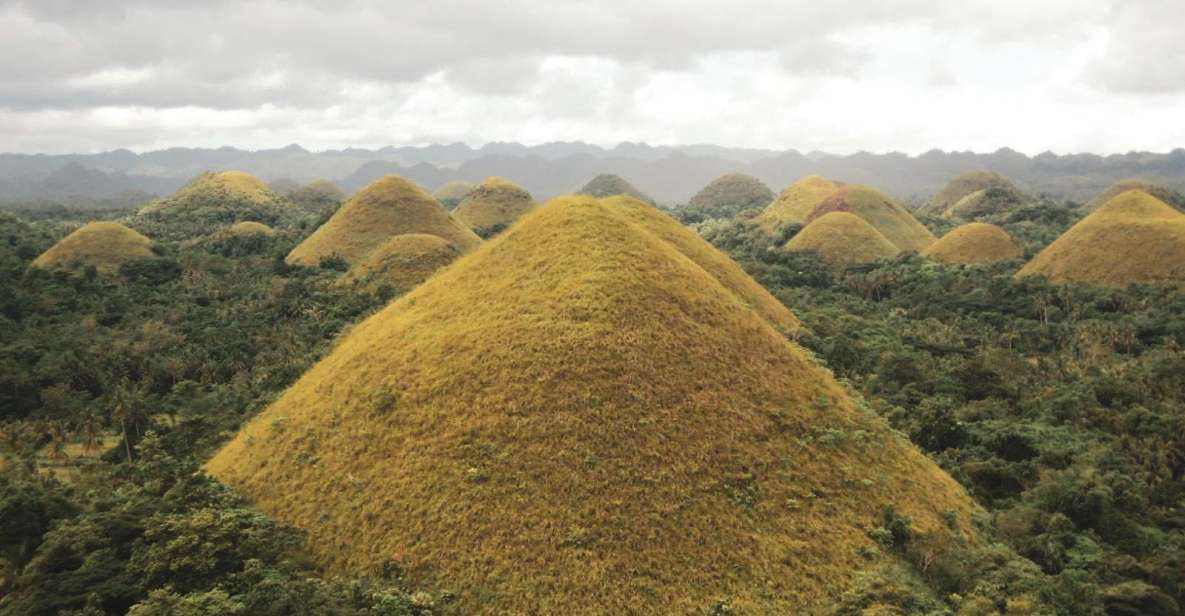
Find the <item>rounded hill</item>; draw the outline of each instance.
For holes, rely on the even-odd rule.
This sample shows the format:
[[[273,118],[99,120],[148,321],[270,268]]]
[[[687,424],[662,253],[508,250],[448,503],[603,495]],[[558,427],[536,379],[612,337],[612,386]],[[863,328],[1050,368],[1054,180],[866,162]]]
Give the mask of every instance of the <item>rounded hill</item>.
[[[433,192],[431,195],[447,208],[453,209],[478,187],[475,184],[461,180],[453,180],[442,185]]]
[[[577,193],[602,198],[617,196],[629,196],[647,203],[654,204],[653,199],[646,195],[625,179],[615,174],[600,174],[595,177],[585,184]]]
[[[841,269],[896,255],[900,250],[882,234],[860,217],[848,212],[830,212],[814,220],[795,235],[784,247],[791,252],[813,252],[832,267]]]
[[[345,279],[372,288],[388,284],[399,290],[404,291],[419,285],[436,271],[454,261],[461,254],[455,246],[441,237],[427,234],[405,234],[395,236],[373,251],[362,260],[350,268]]]
[[[815,220],[831,212],[850,212],[863,219],[902,251],[921,251],[935,241],[935,236],[903,207],[878,190],[859,185],[849,185],[839,189],[819,203],[805,219],[808,226]]]
[[[932,197],[922,210],[927,213],[948,217],[967,218],[998,212],[1023,202],[1024,196],[1011,181],[997,173],[986,170],[969,170],[960,174],[948,182],[944,188]]]
[[[77,265],[92,266],[101,273],[115,273],[122,264],[132,260],[154,256],[151,239],[121,224],[107,221],[89,223],[72,232],[34,260],[31,265],[38,268],[48,269],[67,268]]]
[[[956,264],[983,264],[1023,257],[1023,249],[1000,227],[986,223],[975,222],[963,225],[952,230],[923,251],[922,255],[945,262]]]
[[[352,329],[334,350],[250,423],[206,465],[208,470],[276,519],[307,531],[309,550],[328,569],[370,571],[396,559],[411,586],[452,590],[456,613],[703,613],[725,597],[755,613],[803,613],[854,587],[861,572],[876,566],[860,554],[876,545],[869,536],[889,503],[910,520],[914,537],[968,535],[972,502],[960,486],[874,414],[859,407],[842,386],[707,270],[655,231],[678,223],[643,212],[632,200],[557,199]]]
[[[510,226],[520,217],[538,207],[530,193],[516,184],[499,177],[490,177],[484,181],[459,203],[453,212],[455,217],[480,235],[488,235]]]
[[[688,203],[690,207],[699,209],[712,217],[725,218],[732,217],[742,211],[752,209],[763,209],[774,200],[775,195],[767,186],[755,177],[737,173],[728,173],[714,180],[694,195]]]
[[[169,239],[180,239],[184,237],[209,234],[237,221],[255,221],[271,225],[292,224],[300,217],[300,211],[288,200],[279,196],[257,177],[241,171],[226,171],[202,174],[171,196],[151,202],[139,210],[136,226],[150,228]]]
[[[439,203],[415,184],[399,176],[387,175],[373,182],[356,193],[325,223],[288,254],[286,261],[291,264],[317,266],[322,259],[337,256],[353,266],[393,236],[411,233],[436,235],[451,243],[462,253],[480,244],[480,239],[470,230],[451,216]]]
[[[1185,210],[1185,195],[1170,188],[1137,178],[1131,178],[1115,182],[1093,199],[1085,204],[1084,208],[1088,211],[1093,212],[1124,192],[1132,190],[1141,190],[1179,210]]]
[[[1110,287],[1122,287],[1132,283],[1163,284],[1178,286],[1185,284],[1185,215],[1143,190],[1131,190],[1118,195],[1072,227],[1035,257],[1018,272],[1017,277],[1039,275],[1056,284],[1073,282]]]
[[[768,205],[756,219],[761,228],[771,233],[788,224],[806,224],[808,217],[817,205],[840,189],[841,185],[819,176],[809,176],[792,184],[782,191],[774,201]]]

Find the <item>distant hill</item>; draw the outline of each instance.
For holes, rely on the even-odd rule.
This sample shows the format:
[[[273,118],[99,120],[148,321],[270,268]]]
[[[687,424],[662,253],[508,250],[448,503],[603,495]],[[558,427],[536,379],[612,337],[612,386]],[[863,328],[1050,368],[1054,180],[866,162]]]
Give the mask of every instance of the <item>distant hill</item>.
[[[0,154],[0,204],[109,198],[126,190],[158,195],[169,194],[201,172],[235,169],[249,172],[268,182],[286,178],[302,183],[330,177],[348,194],[387,174],[398,174],[423,186],[436,187],[456,179],[476,183],[492,175],[513,180],[541,200],[571,192],[599,173],[628,177],[637,189],[665,205],[685,205],[705,184],[727,173],[744,173],[775,189],[815,174],[842,182],[875,185],[906,205],[920,206],[966,169],[980,169],[1008,177],[1021,192],[1036,197],[1049,196],[1085,202],[1121,179],[1136,177],[1180,191],[1185,190],[1185,148],[1166,153],[1137,152],[1107,156],[1087,154],[1029,156],[1007,149],[985,153],[931,151],[921,155],[856,153],[851,155],[729,148],[708,145],[666,146],[626,143],[610,148],[581,143],[554,143],[531,146],[501,142],[473,148],[463,144],[333,150],[312,152],[298,146],[264,150],[177,148],[141,153],[119,150],[96,154],[60,155]]]

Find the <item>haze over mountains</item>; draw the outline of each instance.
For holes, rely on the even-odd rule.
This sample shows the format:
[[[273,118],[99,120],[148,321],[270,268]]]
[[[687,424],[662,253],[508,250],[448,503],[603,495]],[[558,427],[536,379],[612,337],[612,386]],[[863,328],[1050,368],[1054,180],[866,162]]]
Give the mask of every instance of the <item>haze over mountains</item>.
[[[1178,148],[1168,153],[1135,152],[1106,156],[1083,154],[1058,155],[1047,152],[1033,157],[1005,148],[992,153],[931,151],[914,157],[900,153],[833,155],[827,153],[731,148],[711,145],[653,146],[642,143],[622,143],[610,149],[581,142],[556,142],[533,146],[511,143],[492,143],[476,148],[463,144],[392,147],[371,150],[354,148],[313,152],[296,145],[268,150],[177,148],[139,153],[123,149],[95,154],[46,155],[0,154],[0,205],[54,203],[82,206],[122,206],[138,204],[152,195],[169,194],[202,172],[237,169],[253,173],[270,182],[287,178],[302,183],[332,178],[349,193],[384,175],[395,172],[431,190],[451,180],[478,182],[489,176],[503,176],[519,184],[540,199],[575,191],[599,173],[617,174],[664,205],[684,204],[709,181],[729,171],[749,174],[778,189],[806,175],[816,174],[852,183],[871,184],[910,204],[921,203],[952,177],[968,169],[985,169],[1001,173],[1027,193],[1084,201],[1119,179],[1141,177],[1176,189],[1185,189],[1185,149]]]

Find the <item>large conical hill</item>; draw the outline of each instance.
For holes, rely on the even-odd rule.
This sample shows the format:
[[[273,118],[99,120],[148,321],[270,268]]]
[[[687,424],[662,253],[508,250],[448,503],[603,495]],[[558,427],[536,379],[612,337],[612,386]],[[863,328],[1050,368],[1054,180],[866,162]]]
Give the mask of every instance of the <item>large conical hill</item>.
[[[923,251],[923,255],[943,262],[955,264],[983,264],[1023,257],[1024,250],[1000,227],[987,223],[975,222],[963,225],[950,231]]]
[[[951,218],[959,218],[968,219],[997,212],[1023,202],[1026,198],[1012,182],[995,172],[980,169],[965,171],[949,181],[942,190],[934,195],[922,209],[924,212]]]
[[[806,225],[807,219],[816,206],[841,188],[840,184],[819,176],[809,176],[792,184],[782,191],[774,201],[768,205],[756,219],[759,225],[770,234],[779,228],[788,224]]]
[[[171,196],[151,202],[139,210],[135,226],[151,229],[153,233],[172,240],[213,233],[237,221],[254,221],[274,226],[294,224],[303,214],[291,202],[275,193],[259,178],[240,170],[202,174]]]
[[[815,207],[805,221],[808,225],[816,219],[830,212],[850,212],[862,218],[902,251],[921,251],[936,240],[933,234],[915,218],[906,209],[878,190],[859,185],[849,185],[841,188],[826,198]]]
[[[287,255],[288,263],[315,266],[323,259],[333,256],[341,257],[352,266],[394,236],[411,233],[436,235],[450,242],[462,253],[480,244],[480,239],[470,230],[454,218],[435,200],[417,185],[399,176],[387,175],[373,182],[358,192],[337,210],[334,215]]]
[[[882,234],[861,218],[849,212],[831,212],[813,221],[796,234],[786,245],[785,249],[794,252],[813,252],[831,266],[841,269],[893,256],[901,251]]]
[[[714,180],[694,195],[688,203],[689,206],[701,210],[711,216],[725,218],[734,216],[740,212],[751,209],[763,210],[774,200],[775,194],[757,178],[739,173],[728,173]]]
[[[946,532],[945,511],[966,534],[973,504],[959,485],[869,411],[860,409],[843,387],[678,246],[657,236],[650,225],[668,224],[629,204],[569,196],[552,202],[357,326],[328,355],[248,425],[206,465],[209,471],[247,496],[258,509],[307,532],[309,549],[329,569],[371,571],[395,561],[412,587],[452,591],[455,613],[705,613],[724,598],[757,614],[804,613],[851,588],[860,572],[876,565],[860,554],[875,547],[868,531],[883,522],[882,507],[891,504],[911,521],[915,536]]]
[[[499,177],[490,177],[485,180],[456,206],[453,212],[454,216],[479,234],[485,236],[510,226],[523,215],[538,207],[530,193],[518,185]]]
[[[618,196],[628,196],[653,205],[653,199],[643,193],[632,184],[620,176],[613,174],[600,174],[591,179],[579,190],[577,194],[589,195],[594,197],[603,198]]]
[[[1084,205],[1084,209],[1090,212],[1095,211],[1122,193],[1132,190],[1141,190],[1171,206],[1181,211],[1185,211],[1185,195],[1168,187],[1137,178],[1130,178],[1115,182],[1089,202]]]
[[[403,292],[420,284],[436,271],[446,266],[459,257],[460,253],[454,245],[438,236],[426,234],[404,234],[395,236],[371,252],[362,260],[350,268],[345,279],[372,289],[387,284]]]
[[[1124,287],[1131,283],[1163,284],[1178,286],[1185,284],[1185,215],[1145,191],[1130,190],[1115,197],[1069,229],[1022,268],[1016,276],[1042,275],[1055,284],[1074,282],[1109,287]]]
[[[107,221],[90,222],[72,232],[34,260],[31,266],[46,269],[68,268],[75,265],[92,266],[102,273],[114,273],[124,263],[132,260],[154,256],[151,239],[121,224]]]

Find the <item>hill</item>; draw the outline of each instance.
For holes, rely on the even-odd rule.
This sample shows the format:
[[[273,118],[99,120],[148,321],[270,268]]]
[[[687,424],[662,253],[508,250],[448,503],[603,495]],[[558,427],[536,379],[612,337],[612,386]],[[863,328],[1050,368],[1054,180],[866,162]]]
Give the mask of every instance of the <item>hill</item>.
[[[948,182],[944,188],[933,196],[921,210],[926,213],[948,217],[971,218],[976,216],[995,212],[1024,201],[1024,196],[1011,181],[996,172],[981,169],[964,171]]]
[[[456,247],[441,237],[427,234],[404,234],[394,236],[348,270],[345,280],[372,288],[387,284],[402,292],[420,284],[436,271],[454,261],[460,254]]]
[[[432,196],[448,209],[453,209],[478,187],[474,184],[461,180],[453,180],[442,185],[433,192]]]
[[[227,230],[230,235],[243,236],[259,235],[270,236],[274,236],[276,232],[270,227],[261,223],[247,221],[232,224]]]
[[[577,193],[600,198],[612,197],[622,195],[631,197],[653,205],[654,200],[646,195],[625,179],[615,174],[600,174],[588,181]]]
[[[819,176],[808,176],[790,185],[771,203],[763,211],[756,219],[759,225],[768,232],[773,233],[779,228],[788,224],[806,225],[807,218],[816,206],[839,189],[841,185]]]
[[[1023,256],[1024,251],[1002,228],[991,224],[975,222],[963,225],[950,231],[923,251],[922,255],[949,263],[962,264],[974,264],[987,263],[1018,258]]]
[[[1040,275],[1057,284],[1073,282],[1112,287],[1123,287],[1133,283],[1185,285],[1185,216],[1149,193],[1139,190],[1130,190],[1119,195],[1073,226],[1035,257],[1018,272],[1017,277]]]
[[[509,226],[524,214],[538,207],[530,193],[517,185],[499,177],[493,176],[488,178],[459,203],[453,212],[457,219],[468,226],[480,235],[487,235],[495,233]]]
[[[114,273],[124,263],[132,260],[154,256],[151,239],[119,223],[100,221],[87,224],[69,234],[33,261],[31,266],[45,269],[66,268],[77,264],[93,266],[101,273]]]
[[[178,239],[209,234],[237,221],[255,221],[274,226],[294,224],[302,214],[290,201],[276,194],[264,183],[253,175],[235,170],[217,173],[206,173],[199,176],[171,196],[151,202],[140,209],[134,223],[136,227],[148,228],[165,239]]]
[[[814,252],[824,261],[833,267],[841,269],[896,255],[900,250],[882,234],[860,217],[848,212],[832,212],[818,218],[799,231],[784,247],[791,252]]]
[[[1083,205],[1087,211],[1093,212],[1121,194],[1130,190],[1141,190],[1179,210],[1185,211],[1185,195],[1170,188],[1137,178],[1131,178],[1118,181],[1111,185],[1105,190]]]
[[[462,253],[480,244],[480,239],[454,218],[436,201],[418,186],[402,177],[392,175],[380,178],[358,192],[337,210],[332,217],[295,248],[287,257],[287,263],[315,266],[324,258],[336,255],[354,265],[393,236],[411,233],[419,233],[436,235],[450,242]]]
[[[774,200],[775,195],[766,185],[756,178],[738,173],[730,173],[718,177],[694,195],[688,203],[689,207],[700,209],[709,217],[730,218],[742,211],[752,209],[764,209]]]
[[[841,385],[701,267],[636,219],[637,207],[572,196],[554,201],[353,329],[334,350],[248,425],[206,465],[210,472],[243,493],[264,512],[307,531],[311,552],[332,570],[369,570],[394,564],[413,587],[450,589],[455,613],[702,613],[725,599],[750,613],[797,613],[849,589],[860,572],[874,566],[859,551],[874,549],[868,530],[882,523],[886,503],[910,518],[914,536],[947,536],[947,519],[965,533],[973,505],[959,485],[867,410],[862,410]],[[671,218],[648,218],[651,224],[673,225]]]
[[[852,185],[840,188],[817,205],[806,218],[807,226],[816,219],[830,212],[850,212],[862,218],[902,251],[921,251],[935,241],[933,234],[919,222],[903,207],[879,191],[865,186]]]

